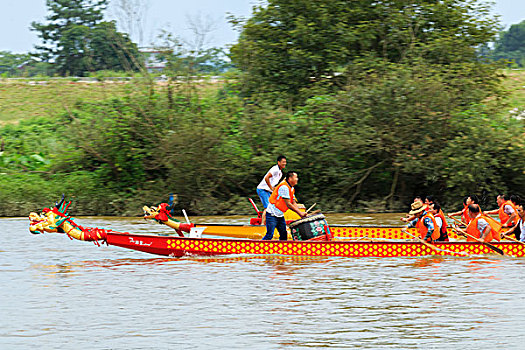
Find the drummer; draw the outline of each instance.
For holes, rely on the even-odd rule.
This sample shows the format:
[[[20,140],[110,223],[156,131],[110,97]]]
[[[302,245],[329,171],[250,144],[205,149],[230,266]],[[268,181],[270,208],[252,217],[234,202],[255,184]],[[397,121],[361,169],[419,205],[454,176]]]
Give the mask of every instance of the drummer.
[[[294,211],[302,218],[307,217],[306,213],[301,211],[297,205],[294,198],[295,191],[294,187],[298,181],[298,174],[290,170],[285,176],[285,180],[275,187],[269,199],[269,204],[266,211],[266,234],[263,238],[263,240],[272,240],[275,228],[277,228],[279,235],[279,240],[287,240],[286,224],[283,213],[289,209]]]

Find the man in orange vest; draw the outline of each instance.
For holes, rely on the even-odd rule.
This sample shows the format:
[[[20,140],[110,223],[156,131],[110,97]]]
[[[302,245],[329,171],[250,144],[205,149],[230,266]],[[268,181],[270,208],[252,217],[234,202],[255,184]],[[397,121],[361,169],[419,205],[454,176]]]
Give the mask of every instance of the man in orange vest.
[[[411,204],[411,210],[408,215],[413,215],[415,218],[406,226],[407,228],[416,227],[421,239],[423,239],[428,242],[437,241],[440,237],[440,231],[438,226],[433,215],[427,212],[427,206],[420,201],[417,201]]]
[[[400,220],[405,222],[409,222],[415,219],[415,217],[414,215],[406,214],[404,218],[403,216]],[[423,200],[420,196],[416,196],[413,202],[421,202],[427,211],[428,207],[424,202],[423,204]]]
[[[501,194],[497,196],[497,203],[500,208],[494,210],[485,212],[485,214],[498,214],[502,225],[502,227],[512,227],[517,221],[517,214],[516,209],[513,203],[509,200],[510,198],[506,195]]]
[[[295,202],[294,197],[295,192],[294,187],[298,181],[298,174],[290,170],[285,176],[285,180],[275,187],[269,199],[269,204],[266,211],[266,234],[263,238],[263,240],[272,240],[275,228],[277,228],[279,235],[279,240],[287,240],[286,224],[283,213],[290,209],[297,213],[302,218],[307,216],[307,213],[301,211]]]
[[[467,225],[470,221],[470,217],[468,213],[468,206],[472,204],[478,204],[479,200],[477,196],[475,195],[469,195],[464,198],[463,203],[464,207],[463,210],[457,212],[451,213],[450,212],[447,216],[451,218],[455,216],[461,216],[461,221]]]
[[[517,222],[515,226],[505,234],[515,234],[516,239],[525,242],[525,202],[521,202],[521,204],[516,205],[516,210],[518,214]]]
[[[444,216],[444,214],[440,206],[437,202],[434,202],[430,204],[430,208],[429,212],[434,216],[435,220],[440,231],[440,236],[438,240],[439,241],[449,241],[448,232],[447,233],[448,228],[448,224]]]
[[[466,232],[470,235],[486,242],[492,241],[493,239],[500,240],[499,229],[499,224],[494,220],[490,220],[483,214],[481,212],[479,205],[475,204],[471,204],[468,208],[469,215],[471,219],[469,224],[466,229]],[[467,237],[467,241],[476,241],[470,237]]]

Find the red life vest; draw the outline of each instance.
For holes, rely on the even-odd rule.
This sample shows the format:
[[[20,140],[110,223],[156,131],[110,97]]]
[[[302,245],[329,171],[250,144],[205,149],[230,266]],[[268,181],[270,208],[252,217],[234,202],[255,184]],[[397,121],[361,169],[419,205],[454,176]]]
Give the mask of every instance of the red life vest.
[[[288,207],[285,202],[283,198],[278,194],[280,187],[285,186],[289,189],[290,197],[290,201],[293,201],[295,191],[284,179],[279,185],[275,187],[269,199],[270,203],[275,205],[275,207],[284,213],[288,210]]]
[[[440,210],[439,213],[433,216],[441,218],[442,222],[442,224],[441,231],[440,229],[442,235],[447,234],[447,231],[448,225],[443,212],[440,208]]]
[[[517,211],[513,203],[510,200],[505,202],[500,206],[498,214],[500,219],[501,224],[505,224],[508,220],[511,217],[505,213],[504,210],[505,205],[510,205],[513,209],[515,214],[517,215]],[[515,223],[516,217],[510,224],[510,225],[514,225],[516,222]]]
[[[479,239],[481,237],[481,233],[477,227],[478,220],[481,218],[485,219],[488,223],[491,229],[485,238],[484,242],[489,242],[496,238],[497,241],[501,240],[498,231],[497,222],[496,224],[483,214],[479,216],[471,220],[471,221],[467,227],[466,232],[470,235],[475,237]],[[471,242],[476,241],[470,237],[467,237],[467,241]]]
[[[462,216],[461,214],[462,221],[466,223],[468,225],[470,223],[471,219],[469,215],[468,205],[464,205],[464,209],[462,211]]]
[[[420,218],[416,224],[416,227],[419,233],[420,233],[421,239],[425,239],[426,235],[427,235],[428,229],[424,224],[424,219],[428,217],[432,220],[434,227],[434,231],[431,235],[431,238],[433,241],[438,239],[440,236],[440,231],[438,226],[433,215],[429,213],[426,213],[425,215]]]

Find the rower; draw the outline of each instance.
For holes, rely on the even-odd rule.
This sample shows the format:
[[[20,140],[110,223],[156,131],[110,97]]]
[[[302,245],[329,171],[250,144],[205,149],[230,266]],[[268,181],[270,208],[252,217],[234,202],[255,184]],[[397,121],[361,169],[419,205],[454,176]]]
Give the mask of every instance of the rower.
[[[433,215],[438,226],[440,231],[440,236],[438,240],[439,241],[449,241],[448,232],[447,233],[448,225],[443,212],[441,209],[440,205],[438,203],[434,202],[434,203],[430,204],[430,208],[429,212]]]
[[[406,214],[405,217],[400,218],[401,221],[408,222],[412,221],[416,218],[414,215]],[[428,209],[428,207],[423,201],[422,197],[418,196],[417,195],[414,199],[414,203],[419,202],[421,202],[425,208],[426,211]]]
[[[510,227],[514,226],[517,221],[517,214],[516,209],[514,205],[508,196],[503,194],[497,195],[497,203],[500,209],[495,209],[491,211],[486,212],[486,214],[498,214],[503,228]]]
[[[467,226],[470,221],[470,217],[468,214],[468,206],[472,204],[479,204],[479,200],[477,196],[475,195],[469,195],[464,198],[463,201],[464,208],[460,211],[452,213],[449,213],[447,216],[451,218],[455,216],[460,216],[461,214],[461,221],[466,224],[467,224]]]
[[[422,239],[428,242],[439,240],[440,236],[439,228],[433,215],[425,210],[428,208],[420,201],[417,201],[411,204],[411,210],[408,215],[412,215],[416,218],[408,223],[407,228],[416,227],[419,234]]]
[[[525,243],[525,203],[523,200],[521,203],[516,206],[516,209],[518,216],[517,222],[518,221],[514,227],[506,233],[507,235],[512,234],[514,234],[516,238],[517,239]]]
[[[487,216],[481,212],[479,205],[475,204],[471,204],[468,208],[468,212],[471,220],[466,229],[466,232],[470,235],[474,237],[482,240],[485,242],[489,242],[495,239],[498,241],[500,240],[499,227],[497,227],[497,222],[489,220]],[[472,238],[467,236],[467,241],[471,242],[475,242],[476,240]]]
[[[272,240],[275,228],[277,228],[279,235],[279,240],[287,240],[286,222],[285,221],[284,214],[289,208],[295,212],[302,218],[307,216],[306,212],[301,211],[295,202],[294,196],[295,192],[294,187],[298,181],[298,174],[290,170],[285,176],[285,180],[275,187],[269,199],[269,203],[266,214],[266,227],[267,231],[265,237],[264,235],[263,240]]]

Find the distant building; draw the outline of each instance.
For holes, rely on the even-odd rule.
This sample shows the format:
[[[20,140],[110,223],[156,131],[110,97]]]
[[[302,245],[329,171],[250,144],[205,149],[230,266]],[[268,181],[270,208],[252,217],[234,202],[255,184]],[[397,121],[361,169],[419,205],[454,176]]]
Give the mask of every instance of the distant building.
[[[166,68],[168,61],[168,55],[172,54],[172,49],[168,48],[140,48],[139,51],[144,57],[145,67],[148,72],[162,72]]]

